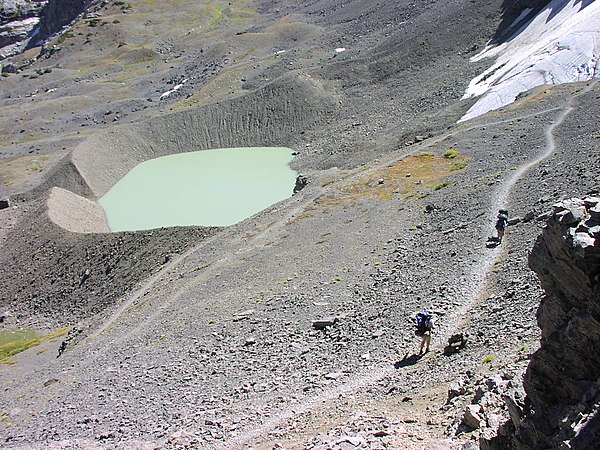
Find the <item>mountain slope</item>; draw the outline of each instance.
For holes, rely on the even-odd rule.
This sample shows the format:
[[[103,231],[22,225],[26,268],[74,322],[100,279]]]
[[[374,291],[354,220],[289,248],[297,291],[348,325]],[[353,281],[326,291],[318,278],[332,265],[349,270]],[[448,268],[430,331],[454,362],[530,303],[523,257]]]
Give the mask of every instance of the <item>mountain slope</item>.
[[[127,5],[107,4],[96,27],[85,21],[76,23],[59,51],[23,70],[29,77],[3,77],[3,168],[4,192],[10,194],[18,208],[0,211],[4,224],[15,224],[2,235],[2,307],[9,309],[6,326],[34,325],[50,328],[72,323],[83,330],[57,359],[59,341],[17,355],[15,365],[0,365],[5,401],[1,439],[6,448],[80,447],[85,448],[321,448],[338,443],[374,448],[420,448],[423,442],[455,448],[488,432],[460,427],[462,407],[473,399],[469,389],[446,404],[449,383],[460,377],[475,386],[481,377],[501,372],[516,382],[539,338],[534,316],[542,291],[527,264],[528,252],[544,221],[517,220],[500,246],[488,245],[497,208],[506,207],[518,218],[542,216],[556,200],[597,190],[598,87],[593,82],[537,88],[511,105],[470,121],[454,125],[473,102],[459,101],[467,84],[485,66],[468,61],[503,21],[501,2],[474,3],[455,0],[413,4],[406,2],[241,2],[231,5],[182,1],[166,13],[145,0]],[[45,215],[47,188],[57,185],[92,199],[108,186],[121,159],[166,141],[165,153],[208,147],[221,138],[232,144],[287,139],[299,153],[294,165],[308,175],[311,182],[300,193],[237,225],[221,230],[184,229],[102,235],[69,233],[53,225]],[[414,311],[426,306],[438,319],[432,353],[419,358],[411,322]],[[286,132],[247,129],[237,137],[235,124],[258,112]],[[445,340],[457,331],[470,334],[466,349],[444,357]],[[498,405],[496,420],[508,421],[508,412]],[[41,173],[25,176],[34,159]],[[32,78],[36,68],[53,67],[52,71]],[[331,325],[321,330],[314,322],[330,320]],[[229,115],[237,119],[219,127]]]

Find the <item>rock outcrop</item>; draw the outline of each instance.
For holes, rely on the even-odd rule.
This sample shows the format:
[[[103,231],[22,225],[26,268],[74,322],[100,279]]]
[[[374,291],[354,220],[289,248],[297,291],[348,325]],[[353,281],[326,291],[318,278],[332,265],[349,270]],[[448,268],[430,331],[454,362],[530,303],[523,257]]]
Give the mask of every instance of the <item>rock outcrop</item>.
[[[76,17],[87,9],[95,0],[49,0],[46,6],[42,12],[38,34],[35,37],[35,41],[30,44],[37,45],[53,34],[57,32],[63,27],[71,23]]]
[[[69,24],[92,4],[94,0],[2,0],[0,4],[0,60],[7,58],[21,52],[26,48],[41,45],[48,37],[61,30],[61,28]]]
[[[529,265],[537,274],[546,293],[538,311],[538,323],[542,331],[541,347],[532,358],[524,379],[524,386],[527,397],[517,413],[510,414],[516,429],[513,443],[515,448],[563,448],[582,449],[597,448],[600,441],[600,360],[597,356],[600,352],[600,197],[590,197],[585,199],[572,199],[554,205],[554,212],[542,234],[538,239],[529,258]]]
[[[26,0],[5,0],[0,3],[0,60],[12,55],[23,49],[31,34],[34,29],[39,22],[39,17],[47,1],[42,0],[38,1]]]

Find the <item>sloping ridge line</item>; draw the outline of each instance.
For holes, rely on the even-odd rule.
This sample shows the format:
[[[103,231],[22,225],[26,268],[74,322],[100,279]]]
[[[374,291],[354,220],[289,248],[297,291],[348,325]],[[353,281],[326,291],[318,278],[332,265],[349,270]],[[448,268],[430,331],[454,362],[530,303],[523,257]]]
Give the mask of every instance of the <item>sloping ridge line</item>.
[[[190,110],[177,112],[148,120],[135,125],[120,125],[92,136],[77,146],[72,153],[70,159],[91,191],[92,197],[99,198],[128,172],[141,162],[162,156],[185,152],[218,148],[264,146],[292,146],[298,143],[300,132],[332,117],[337,112],[338,102],[314,79],[299,73],[281,78],[266,86],[243,96]]]

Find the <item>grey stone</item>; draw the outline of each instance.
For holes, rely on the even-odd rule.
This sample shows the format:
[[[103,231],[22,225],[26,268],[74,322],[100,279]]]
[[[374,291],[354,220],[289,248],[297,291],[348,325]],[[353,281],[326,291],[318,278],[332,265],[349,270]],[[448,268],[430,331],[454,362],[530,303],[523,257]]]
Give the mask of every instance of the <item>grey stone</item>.
[[[547,212],[541,214],[536,217],[536,221],[545,221],[551,217],[552,216],[552,212],[551,211],[547,211]]]
[[[487,425],[494,430],[498,430],[499,428],[502,424],[504,420],[503,417],[499,415],[494,413],[490,413],[487,417]]]
[[[6,64],[2,65],[1,73],[9,73],[14,74],[18,72],[18,68],[13,64],[11,63]]]
[[[325,375],[325,379],[330,380],[336,380],[344,376],[345,374],[341,372],[334,372]]]
[[[1,197],[0,200],[0,209],[5,209],[10,207],[11,206],[11,202],[9,197]]]
[[[251,316],[254,314],[255,314],[256,310],[252,309],[251,309],[240,312],[233,317],[234,322],[235,321],[238,321],[249,318]]]
[[[600,221],[600,203],[588,209],[588,211],[593,220],[598,221]]]
[[[588,234],[593,237],[596,238],[600,238],[600,225],[596,225],[594,226],[589,228],[588,230]]]
[[[535,215],[533,211],[528,211],[523,218],[524,223],[525,222],[528,222],[534,219]]]
[[[600,197],[595,196],[593,197],[588,197],[584,198],[584,203],[585,205],[588,209],[600,204]]]
[[[513,390],[503,396],[503,399],[508,408],[510,418],[515,428],[519,427],[523,419],[524,413],[524,405],[522,401],[520,392]]]
[[[341,438],[334,444],[338,446],[347,443],[351,445],[356,448],[360,446],[365,444],[365,440],[363,438],[356,436],[346,436]]]
[[[553,214],[559,214],[559,213],[567,210],[568,209],[563,202],[552,204]]]
[[[571,208],[563,214],[560,220],[560,224],[567,226],[573,225],[578,223],[584,219],[586,215],[585,207],[578,207],[576,208]]]
[[[573,239],[573,246],[576,247],[581,248],[594,247],[595,245],[596,239],[587,233],[575,232]]]
[[[509,383],[500,376],[502,375],[495,375],[486,379],[486,384],[489,390],[493,391],[498,393],[505,389],[508,384]]]
[[[462,423],[469,428],[476,429],[480,427],[482,420],[480,416],[481,410],[481,405],[467,405],[464,410],[463,418],[462,419]]]
[[[478,403],[479,403],[486,393],[487,392],[484,387],[485,386],[480,385],[476,388],[475,393],[475,395],[473,401],[473,402]]]
[[[562,203],[564,204],[567,209],[574,209],[582,207],[585,207],[585,203],[582,199],[574,197],[563,201]]]
[[[457,379],[450,384],[448,390],[448,402],[454,398],[458,396],[462,395],[466,393],[466,389],[464,385],[464,380],[462,379]]]
[[[453,335],[448,339],[448,343],[444,350],[444,354],[448,356],[461,350],[465,347],[468,341],[468,335],[465,333],[458,333]],[[436,311],[437,314],[440,314],[440,311]],[[442,316],[445,312],[441,314]]]
[[[482,407],[484,411],[496,410],[502,407],[504,403],[500,395],[492,391],[489,391],[484,394],[478,403]]]
[[[382,336],[386,333],[385,332],[383,329],[379,329],[372,333],[372,338],[377,338]]]
[[[299,174],[296,179],[295,184],[293,191],[294,194],[305,188],[308,184],[309,180],[305,175],[301,174]]]
[[[336,317],[329,317],[327,318],[323,318],[314,320],[312,324],[312,325],[315,329],[320,330],[324,329],[327,327],[332,326],[338,322],[338,318]]]

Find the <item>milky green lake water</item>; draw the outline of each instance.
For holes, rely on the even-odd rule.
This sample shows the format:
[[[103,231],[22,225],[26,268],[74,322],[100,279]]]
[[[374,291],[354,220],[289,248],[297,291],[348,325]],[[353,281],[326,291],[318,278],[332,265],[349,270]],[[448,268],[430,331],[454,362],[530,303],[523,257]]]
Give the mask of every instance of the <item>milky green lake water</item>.
[[[297,173],[288,166],[293,158],[292,149],[279,147],[237,148],[208,150],[171,155],[146,161],[136,166],[97,201],[104,208],[111,231],[130,231],[182,225],[225,226],[234,224],[292,195]]]

